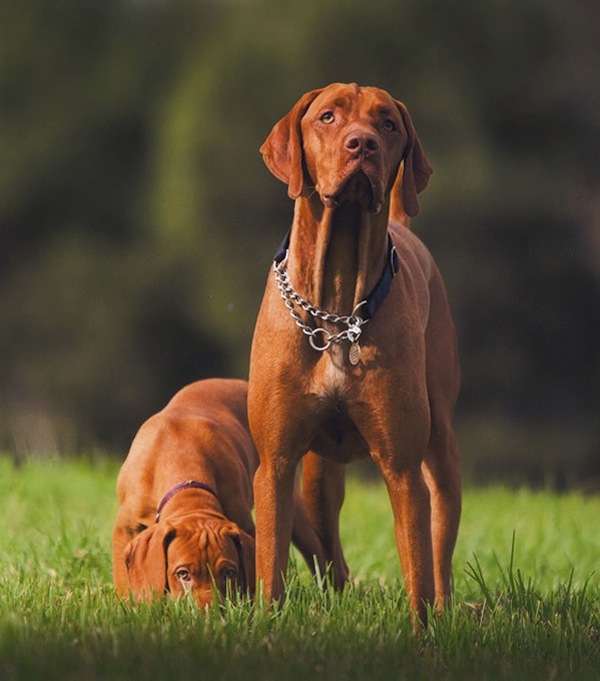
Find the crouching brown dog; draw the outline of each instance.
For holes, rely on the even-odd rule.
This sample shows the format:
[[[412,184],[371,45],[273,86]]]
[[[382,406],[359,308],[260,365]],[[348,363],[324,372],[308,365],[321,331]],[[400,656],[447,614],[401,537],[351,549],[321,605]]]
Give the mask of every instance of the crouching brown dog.
[[[252,480],[259,459],[248,430],[247,415],[247,383],[239,380],[209,379],[192,383],[177,393],[161,412],[151,417],[139,430],[118,476],[117,491],[120,506],[113,531],[113,577],[118,592],[125,597],[131,591],[137,599],[146,599],[168,592],[176,596],[190,591],[201,608],[212,602],[215,588],[222,597],[230,590],[237,589],[252,595],[255,581],[255,557]],[[298,498],[295,505],[294,540],[309,566],[314,570],[314,556],[321,570],[324,566],[321,547]]]
[[[439,606],[450,596],[451,560],[457,535],[461,505],[459,464],[452,417],[460,383],[456,336],[441,276],[427,247],[402,223],[419,212],[418,194],[428,185],[431,169],[406,107],[381,89],[337,83],[305,94],[275,126],[261,148],[267,168],[287,185],[295,206],[291,231],[277,254],[256,324],[250,361],[249,422],[261,461],[255,477],[257,576],[268,598],[281,597],[293,520],[291,501],[296,467],[303,456],[303,493],[309,517],[321,540],[335,585],[341,588],[349,576],[340,541],[339,516],[344,494],[344,463],[371,456],[386,483],[393,511],[396,542],[415,623],[426,620],[427,606],[437,601]]]

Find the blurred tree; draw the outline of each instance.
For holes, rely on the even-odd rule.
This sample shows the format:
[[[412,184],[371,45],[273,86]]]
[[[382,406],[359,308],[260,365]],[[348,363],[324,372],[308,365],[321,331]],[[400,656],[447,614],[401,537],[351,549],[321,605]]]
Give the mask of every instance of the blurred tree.
[[[3,4],[2,25],[7,33],[0,65],[1,118],[0,135],[1,153],[0,182],[2,258],[0,302],[3,323],[0,329],[1,432],[4,445],[21,450],[58,448],[67,451],[89,445],[124,446],[142,420],[191,377],[211,371],[226,373],[226,359],[216,335],[189,320],[186,306],[193,292],[177,262],[161,256],[160,247],[151,238],[146,221],[152,117],[183,56],[175,47],[183,36],[190,40],[200,33],[201,17],[189,7],[155,7],[143,12],[126,2],[92,3]],[[203,16],[213,16],[209,6]]]
[[[599,179],[600,63],[591,0],[573,0],[567,13],[559,0],[463,2],[317,1],[235,0],[227,2],[22,2],[0,6],[0,163],[0,441],[22,453],[46,447],[67,450],[89,445],[123,449],[140,422],[184,383],[208,375],[246,375],[252,329],[272,254],[290,222],[292,207],[284,187],[265,170],[257,150],[272,126],[304,91],[338,80],[382,86],[407,103],[435,172],[413,227],[433,250],[445,275],[461,337],[464,386],[459,411],[465,464],[473,476],[512,475],[531,480],[599,475],[597,414],[600,401],[600,363],[597,348],[600,301]]]

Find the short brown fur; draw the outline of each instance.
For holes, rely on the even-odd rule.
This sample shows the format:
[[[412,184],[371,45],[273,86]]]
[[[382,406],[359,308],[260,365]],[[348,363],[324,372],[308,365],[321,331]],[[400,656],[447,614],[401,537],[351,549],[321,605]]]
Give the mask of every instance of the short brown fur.
[[[120,505],[113,531],[113,576],[118,592],[124,596],[131,592],[137,599],[148,599],[167,591],[176,596],[190,590],[201,608],[213,601],[214,585],[223,597],[230,588],[253,594],[255,581],[255,559],[252,480],[258,461],[247,423],[247,383],[239,380],[209,379],[191,384],[177,393],[162,411],[150,418],[139,430],[118,476],[117,491]],[[313,554],[323,570],[323,557],[319,542],[298,499],[294,522],[294,539],[310,566],[314,567]],[[155,522],[157,507],[166,493],[177,485],[191,479],[209,486],[217,495],[203,489],[185,488],[173,495],[161,511],[159,522]]]
[[[452,417],[459,388],[459,367],[456,338],[442,278],[428,249],[404,224],[419,212],[419,195],[428,184],[431,170],[406,107],[383,90],[355,85],[336,84],[304,94],[291,111],[277,123],[261,148],[267,168],[286,185],[295,205],[287,267],[291,283],[300,295],[323,310],[347,316],[376,284],[387,261],[388,231],[398,252],[400,268],[381,307],[363,328],[361,361],[354,367],[349,361],[347,340],[321,353],[314,350],[289,315],[273,277],[269,277],[254,334],[250,363],[249,422],[261,461],[255,479],[257,542],[257,576],[268,598],[281,598],[293,520],[290,503],[296,466],[303,457],[303,492],[309,516],[323,545],[335,586],[342,587],[349,577],[339,535],[339,515],[344,496],[344,463],[370,456],[377,465],[389,492],[394,517],[395,535],[407,592],[416,621],[425,621],[428,604],[442,604],[450,595],[451,559],[457,535],[461,505],[459,462]],[[311,326],[315,321],[307,315],[303,320]]]

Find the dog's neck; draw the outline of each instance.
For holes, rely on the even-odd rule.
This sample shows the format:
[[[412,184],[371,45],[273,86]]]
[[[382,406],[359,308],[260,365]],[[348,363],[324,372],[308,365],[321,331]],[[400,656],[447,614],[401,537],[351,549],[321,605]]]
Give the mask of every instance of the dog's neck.
[[[187,521],[192,518],[204,523],[211,520],[222,522],[228,520],[224,513],[220,510],[208,508],[186,507],[188,508],[180,508],[171,514],[165,515],[161,522],[164,520],[171,522],[179,521],[183,519]]]
[[[161,511],[160,516],[161,521],[168,519],[172,520],[184,516],[197,516],[203,519],[226,519],[219,499],[210,492],[203,489],[191,488],[187,488],[179,491],[171,498]]]
[[[366,212],[358,202],[345,202],[334,208],[324,207],[317,194],[308,197],[302,196],[296,201],[289,250],[289,273],[295,289],[315,306],[336,314],[347,315],[361,302],[376,284],[387,256],[387,229],[389,210],[389,201],[378,214]]]

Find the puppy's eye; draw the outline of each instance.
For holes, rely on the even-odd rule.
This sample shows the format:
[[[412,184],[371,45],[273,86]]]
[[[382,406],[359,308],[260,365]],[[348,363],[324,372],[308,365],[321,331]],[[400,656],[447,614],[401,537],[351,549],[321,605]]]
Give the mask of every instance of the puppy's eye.
[[[334,116],[333,112],[329,111],[325,111],[320,117],[321,122],[326,123],[324,124],[329,124],[333,122],[335,117]]]
[[[237,579],[237,571],[232,567],[226,567],[228,568],[224,568],[222,572],[222,576],[225,580],[232,581]]]
[[[389,119],[388,119],[383,122],[382,126],[385,131],[389,132],[393,131],[397,128],[396,127],[393,121]]]
[[[178,579],[183,582],[191,581],[191,577],[189,571],[185,568],[179,568],[175,573]]]

